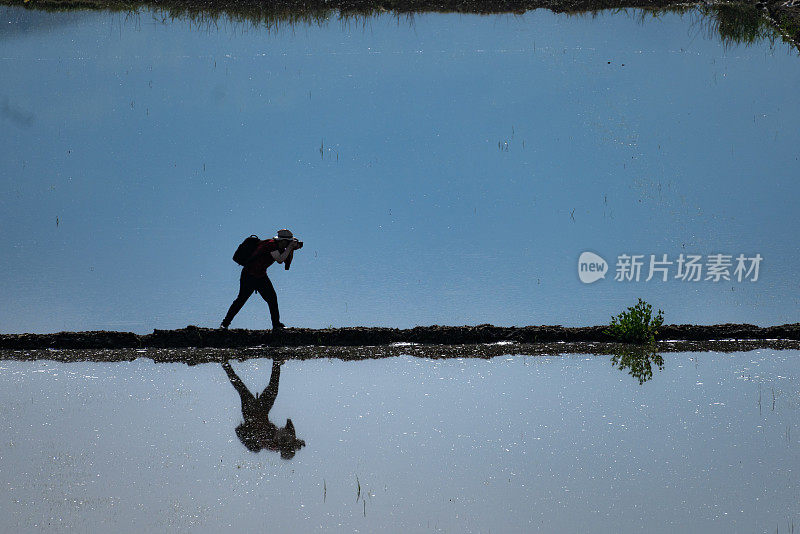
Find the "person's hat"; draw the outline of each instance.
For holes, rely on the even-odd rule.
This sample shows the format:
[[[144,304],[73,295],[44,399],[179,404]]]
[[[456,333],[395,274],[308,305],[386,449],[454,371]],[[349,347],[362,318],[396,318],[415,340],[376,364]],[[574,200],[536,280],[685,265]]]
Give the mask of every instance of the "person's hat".
[[[293,234],[290,230],[286,229],[282,229],[277,232],[277,234],[274,239],[281,240],[291,240],[294,238]]]

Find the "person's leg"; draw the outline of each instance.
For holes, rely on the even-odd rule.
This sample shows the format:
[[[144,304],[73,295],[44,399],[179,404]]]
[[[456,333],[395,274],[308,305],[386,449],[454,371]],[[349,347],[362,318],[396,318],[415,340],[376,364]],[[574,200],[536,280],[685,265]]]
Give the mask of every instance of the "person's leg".
[[[280,374],[280,367],[281,363],[278,359],[273,359],[271,375],[270,380],[267,386],[257,399],[260,409],[268,413],[273,406],[278,393]]]
[[[227,328],[236,314],[240,311],[243,306],[255,290],[252,278],[243,271],[240,277],[240,289],[238,295],[231,305],[225,317],[222,322],[222,327]]]
[[[221,363],[231,383],[239,394],[241,400],[243,417],[248,412],[252,410],[252,408],[256,402],[256,399],[232,368],[228,361]]]
[[[282,328],[283,326],[280,322],[278,305],[276,293],[272,284],[268,277],[264,277],[263,279],[259,279],[256,289],[267,303],[269,308],[273,329],[278,328]]]

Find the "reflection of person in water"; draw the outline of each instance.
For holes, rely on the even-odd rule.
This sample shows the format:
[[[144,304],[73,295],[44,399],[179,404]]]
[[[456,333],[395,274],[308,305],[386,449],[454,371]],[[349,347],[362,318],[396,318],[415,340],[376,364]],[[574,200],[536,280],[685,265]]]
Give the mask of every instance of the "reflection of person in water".
[[[260,396],[254,396],[234,371],[228,361],[221,364],[232,384],[240,395],[242,414],[244,421],[234,430],[240,440],[251,452],[258,452],[263,449],[279,451],[283,459],[291,459],[299,449],[305,445],[304,441],[296,438],[295,429],[291,419],[287,419],[286,426],[281,429],[269,420],[268,415],[277,397],[280,374],[280,367],[283,362],[278,360],[273,360],[270,382]]]

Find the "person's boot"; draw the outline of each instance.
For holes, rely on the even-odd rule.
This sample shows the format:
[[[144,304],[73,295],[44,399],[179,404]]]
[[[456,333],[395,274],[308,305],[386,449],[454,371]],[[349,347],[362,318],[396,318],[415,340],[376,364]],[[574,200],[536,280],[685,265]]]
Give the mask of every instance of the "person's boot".
[[[223,322],[221,323],[219,328],[223,330],[228,330],[229,326],[229,323],[226,323],[223,319]]]
[[[272,324],[272,330],[275,332],[283,330],[286,328],[284,324],[280,322],[279,322]]]

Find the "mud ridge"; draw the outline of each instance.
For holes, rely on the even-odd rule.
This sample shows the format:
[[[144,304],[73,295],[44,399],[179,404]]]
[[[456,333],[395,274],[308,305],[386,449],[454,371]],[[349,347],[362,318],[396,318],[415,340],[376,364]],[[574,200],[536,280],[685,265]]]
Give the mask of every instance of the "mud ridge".
[[[268,330],[216,329],[191,326],[174,330],[154,330],[152,334],[140,335],[129,332],[101,331],[79,332],[64,332],[49,334],[0,334],[0,350],[73,349],[204,348],[287,347],[319,346],[332,347],[358,347],[381,346],[403,343],[426,345],[462,345],[507,342],[522,344],[563,343],[611,343],[615,341],[606,331],[606,326],[573,327],[553,326],[501,327],[485,324],[474,326],[420,326],[409,329],[374,327],[355,327],[322,329],[288,328],[278,334]],[[715,340],[771,340],[800,341],[800,323],[763,327],[747,324],[693,325],[665,325],[660,328],[656,339],[660,341],[668,340],[701,342]]]

